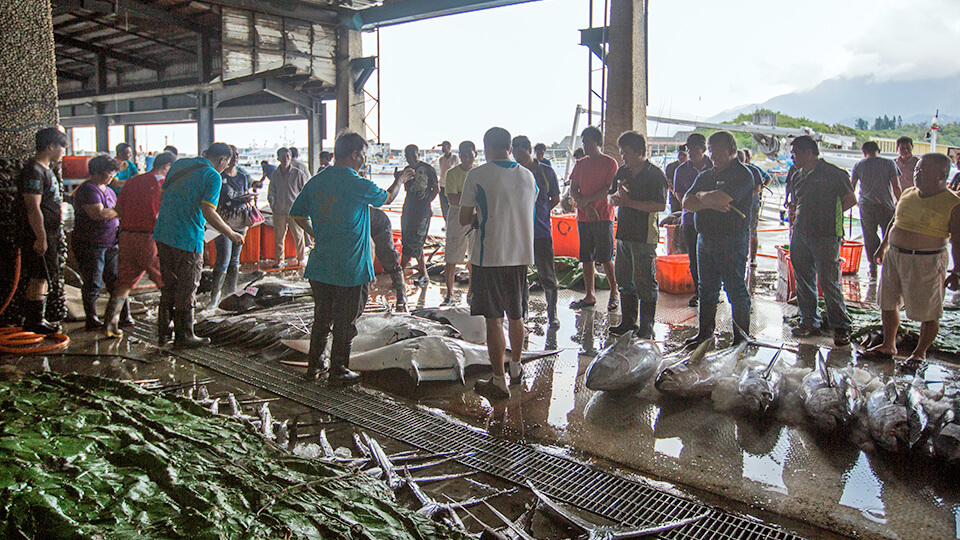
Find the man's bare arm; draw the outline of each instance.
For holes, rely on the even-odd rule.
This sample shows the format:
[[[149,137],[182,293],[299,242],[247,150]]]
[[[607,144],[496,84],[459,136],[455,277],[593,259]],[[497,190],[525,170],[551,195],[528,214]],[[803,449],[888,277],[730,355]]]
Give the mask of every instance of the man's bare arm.
[[[857,201],[855,193],[847,193],[841,198],[841,202],[842,210],[845,212],[850,209],[857,205]]]
[[[475,208],[471,206],[461,206],[460,208],[459,221],[462,226],[472,226],[476,217],[475,212]]]
[[[201,207],[203,216],[215,229],[228,238],[234,243],[243,244],[244,237],[230,228],[223,220],[217,212],[215,207],[206,203],[201,203]]]
[[[22,194],[27,211],[28,223],[34,234],[35,240],[34,250],[39,254],[44,254],[47,248],[46,241],[46,234],[42,214],[40,208],[41,198],[41,194],[26,193]]]
[[[898,176],[893,176],[890,180],[895,199],[898,201],[902,193],[902,189],[901,189]]]

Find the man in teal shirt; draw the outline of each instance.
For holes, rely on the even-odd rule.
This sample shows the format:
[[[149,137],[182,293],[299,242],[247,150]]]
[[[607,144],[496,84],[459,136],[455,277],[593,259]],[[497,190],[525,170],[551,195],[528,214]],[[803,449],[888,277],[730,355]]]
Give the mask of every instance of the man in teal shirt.
[[[354,323],[366,304],[368,285],[374,278],[371,250],[369,206],[378,207],[393,201],[399,191],[403,177],[399,175],[386,191],[358,174],[365,164],[367,143],[359,134],[345,132],[335,142],[334,165],[324,169],[307,182],[290,209],[289,215],[316,241],[303,274],[311,283],[315,307],[306,379],[316,380],[322,370],[322,356],[332,326],[333,344],[331,355],[330,382],[353,382],[360,376],[349,369],[350,343],[357,333]]]
[[[139,171],[133,159],[133,149],[129,143],[121,143],[116,146],[116,159],[120,164],[120,169],[117,173],[114,180],[109,186],[118,194],[127,180],[139,174]]]
[[[214,143],[204,152],[202,157],[178,160],[170,167],[163,184],[162,196],[153,236],[156,242],[163,284],[158,312],[158,343],[163,346],[170,340],[169,323],[172,314],[176,335],[174,345],[178,347],[196,347],[210,343],[209,339],[196,337],[193,332],[195,294],[201,278],[204,229],[208,220],[215,229],[235,243],[243,244],[243,236],[232,230],[216,212],[222,180],[220,173],[225,170],[233,154],[232,148],[224,143]]]

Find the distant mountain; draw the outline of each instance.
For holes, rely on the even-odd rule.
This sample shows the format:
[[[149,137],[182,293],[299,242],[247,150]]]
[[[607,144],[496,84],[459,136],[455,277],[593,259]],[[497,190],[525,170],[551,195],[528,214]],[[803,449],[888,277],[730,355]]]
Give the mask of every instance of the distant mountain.
[[[759,108],[768,109],[797,117],[803,117],[830,124],[838,123],[853,126],[858,118],[863,118],[871,124],[877,116],[894,115],[902,117],[904,123],[929,122],[938,108],[940,123],[960,121],[960,76],[946,78],[906,81],[874,82],[866,77],[854,78],[837,78],[824,81],[808,91],[779,95],[760,104],[748,105],[731,109],[714,116],[709,120],[717,122],[729,120],[744,112],[751,112]]]

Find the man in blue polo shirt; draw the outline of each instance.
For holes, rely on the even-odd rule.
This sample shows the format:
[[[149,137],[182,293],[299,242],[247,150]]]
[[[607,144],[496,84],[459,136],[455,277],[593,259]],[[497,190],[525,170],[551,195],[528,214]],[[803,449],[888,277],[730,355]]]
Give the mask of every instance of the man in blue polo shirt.
[[[233,231],[216,212],[222,181],[220,173],[225,170],[233,154],[232,148],[224,143],[214,143],[204,152],[202,157],[178,160],[171,166],[164,181],[161,201],[153,235],[156,242],[163,284],[158,312],[158,343],[163,346],[170,340],[169,323],[173,318],[176,335],[174,345],[181,348],[198,347],[209,343],[209,339],[196,337],[193,332],[195,295],[201,277],[204,229],[208,221],[218,231],[236,244],[243,244],[243,236]]]
[[[306,378],[315,381],[322,370],[322,356],[332,326],[333,341],[329,381],[334,382],[353,382],[360,376],[349,369],[351,341],[358,334],[354,322],[366,305],[368,285],[374,278],[370,244],[371,239],[369,206],[379,207],[394,200],[405,177],[398,174],[386,192],[358,173],[365,165],[367,142],[357,133],[344,133],[335,141],[335,164],[324,169],[306,183],[291,207],[289,214],[315,242],[303,275],[310,281],[315,307]]]
[[[697,336],[687,341],[701,343],[713,335],[721,283],[732,308],[733,321],[743,333],[734,331],[734,343],[739,343],[749,331],[751,300],[744,280],[749,252],[749,218],[755,186],[753,175],[737,158],[736,140],[730,132],[717,131],[707,139],[707,147],[714,166],[699,174],[683,200],[683,208],[694,213],[694,222],[699,238],[697,247],[700,283],[699,331]]]

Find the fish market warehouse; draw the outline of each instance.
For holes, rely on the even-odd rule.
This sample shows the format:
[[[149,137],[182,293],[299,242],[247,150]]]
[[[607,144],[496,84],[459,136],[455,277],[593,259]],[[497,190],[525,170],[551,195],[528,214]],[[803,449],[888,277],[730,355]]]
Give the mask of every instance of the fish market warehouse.
[[[336,103],[335,129],[371,134],[365,105],[379,58],[361,48],[360,33],[385,26],[523,3],[507,1],[225,0],[7,0],[1,7],[0,64],[5,75],[0,82],[0,251],[4,258],[0,288],[0,379],[0,522],[6,535],[51,538],[82,536],[129,537],[463,538],[486,531],[493,538],[625,538],[647,533],[670,538],[960,538],[960,489],[953,480],[960,455],[955,333],[947,320],[928,362],[914,373],[862,356],[857,347],[835,348],[827,338],[795,339],[790,332],[798,308],[775,295],[781,270],[775,247],[790,244],[778,217],[777,197],[768,197],[759,219],[765,253],[748,277],[753,301],[750,343],[730,346],[731,310],[720,306],[717,341],[694,351],[677,349],[695,333],[697,309],[688,306],[689,291],[661,291],[652,342],[616,341],[607,330],[621,321],[618,313],[603,311],[610,292],[597,290],[597,309],[566,310],[579,291],[560,290],[559,331],[546,323],[544,293],[531,291],[522,383],[509,400],[493,402],[473,391],[474,381],[488,371],[483,323],[468,315],[465,286],[456,285],[457,306],[443,307],[442,277],[423,287],[407,287],[413,313],[392,313],[389,279],[379,276],[359,325],[350,366],[364,371],[359,385],[343,388],[302,378],[313,311],[308,286],[295,268],[268,269],[258,260],[241,262],[241,281],[251,293],[204,312],[195,329],[214,343],[191,351],[156,346],[158,292],[149,286],[133,292],[136,324],[111,341],[75,322],[64,323],[66,341],[52,344],[10,329],[22,311],[24,283],[13,293],[15,227],[10,211],[22,162],[33,155],[36,130],[57,124],[65,130],[94,127],[97,151],[110,152],[109,127],[123,125],[125,142],[137,148],[135,126],[196,122],[199,149],[214,143],[214,126],[240,122],[307,120],[307,168],[316,171],[321,150],[335,139],[326,130],[328,104]],[[646,127],[646,1],[609,0],[609,26],[582,30],[582,41],[605,67],[604,152],[618,157],[615,133]],[[879,325],[875,285],[863,265],[841,279],[855,325],[869,339]],[[77,278],[66,275],[49,283],[47,317],[76,311]],[[778,381],[772,403],[750,408],[737,390],[741,379],[770,379],[773,372]],[[829,397],[838,431],[825,436],[810,408],[815,395]],[[612,373],[614,353],[633,367],[628,379]],[[442,251],[442,233],[431,229],[427,247]],[[956,317],[956,297],[947,292],[947,316]]]

